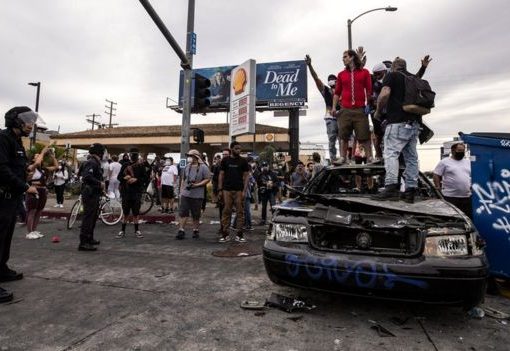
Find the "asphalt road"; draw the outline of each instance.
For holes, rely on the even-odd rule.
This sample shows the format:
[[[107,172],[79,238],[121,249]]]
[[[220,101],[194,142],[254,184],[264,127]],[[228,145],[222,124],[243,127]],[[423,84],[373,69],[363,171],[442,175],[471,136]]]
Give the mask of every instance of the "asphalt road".
[[[119,227],[107,227],[98,222],[96,238],[102,241],[98,252],[77,252],[78,229],[66,230],[64,220],[46,219],[39,229],[46,236],[38,240],[24,239],[25,228],[17,226],[10,263],[11,267],[24,272],[25,278],[21,281],[0,284],[15,293],[15,301],[0,305],[0,350],[277,350],[292,351],[327,350],[509,350],[510,340],[509,325],[488,317],[479,320],[471,319],[458,307],[432,306],[352,298],[282,287],[273,284],[266,276],[260,254],[246,257],[216,257],[211,253],[224,250],[231,244],[220,244],[216,242],[215,210],[208,207],[199,241],[191,239],[189,234],[184,241],[175,241],[176,227],[170,224],[148,224],[140,226],[146,238],[136,239],[130,226],[125,239],[114,239]],[[317,306],[314,310],[291,314],[271,308],[256,312],[240,309],[240,303],[245,300],[265,301],[272,292],[308,298]],[[245,247],[248,253],[259,253],[264,239],[264,228],[258,227],[247,235],[249,242]],[[510,301],[502,297],[487,296],[485,305],[510,313]],[[391,331],[396,337],[382,337],[371,327],[376,323]],[[60,235],[61,243],[50,242],[53,235]],[[400,326],[395,323],[395,318],[406,322]]]

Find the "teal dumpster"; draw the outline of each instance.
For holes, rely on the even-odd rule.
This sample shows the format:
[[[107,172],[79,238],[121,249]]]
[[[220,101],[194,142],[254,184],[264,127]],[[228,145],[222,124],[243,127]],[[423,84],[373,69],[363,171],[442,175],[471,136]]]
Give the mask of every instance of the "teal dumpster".
[[[486,254],[489,261],[491,274],[497,277],[510,278],[510,133],[475,133],[467,134],[459,133],[461,139],[469,145],[471,157],[472,191],[473,221],[480,234],[486,240]]]

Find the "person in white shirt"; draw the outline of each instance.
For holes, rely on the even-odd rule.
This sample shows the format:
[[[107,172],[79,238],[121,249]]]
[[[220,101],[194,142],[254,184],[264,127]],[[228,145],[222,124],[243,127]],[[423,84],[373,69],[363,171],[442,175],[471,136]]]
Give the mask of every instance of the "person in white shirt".
[[[174,202],[175,194],[174,187],[177,183],[178,169],[173,163],[173,158],[169,157],[165,162],[165,166],[162,170],[161,176],[162,198],[162,207],[164,213],[174,213]]]
[[[118,161],[118,157],[117,155],[113,155],[112,157],[112,161],[109,165],[108,172],[108,178],[109,182],[108,189],[108,196],[118,198],[120,197],[119,188],[119,184],[118,175],[120,171],[122,166]]]
[[[460,142],[451,146],[451,157],[442,159],[435,168],[433,178],[435,187],[441,191],[445,199],[460,209],[470,218],[472,218],[471,189],[471,165],[469,160],[465,158],[465,145]]]
[[[54,207],[63,208],[65,183],[69,178],[69,174],[66,168],[65,161],[60,161],[57,170],[54,175],[54,185],[56,196],[57,202]]]

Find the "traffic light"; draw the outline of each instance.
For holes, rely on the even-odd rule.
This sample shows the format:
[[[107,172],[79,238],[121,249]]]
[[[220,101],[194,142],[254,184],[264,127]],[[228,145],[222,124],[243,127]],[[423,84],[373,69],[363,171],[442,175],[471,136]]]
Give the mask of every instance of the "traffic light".
[[[210,80],[199,74],[195,73],[194,76],[194,95],[193,112],[203,112],[210,104],[210,99],[211,93],[210,88],[211,84]]]
[[[203,130],[198,128],[194,128],[193,131],[193,140],[198,144],[200,144],[204,142],[204,132]]]

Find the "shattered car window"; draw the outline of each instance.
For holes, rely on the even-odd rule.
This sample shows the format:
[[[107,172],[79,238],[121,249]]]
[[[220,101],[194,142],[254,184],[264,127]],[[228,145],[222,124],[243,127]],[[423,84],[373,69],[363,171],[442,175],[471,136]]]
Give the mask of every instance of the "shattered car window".
[[[336,168],[324,170],[311,181],[305,190],[305,193],[312,194],[327,194],[334,195],[338,194],[355,195],[365,195],[376,193],[384,186],[385,169],[382,167],[368,167],[364,168],[358,167],[352,167]],[[420,177],[418,186],[419,194],[424,198],[433,198],[437,197],[429,181]],[[401,168],[399,178],[403,180],[403,170]]]

